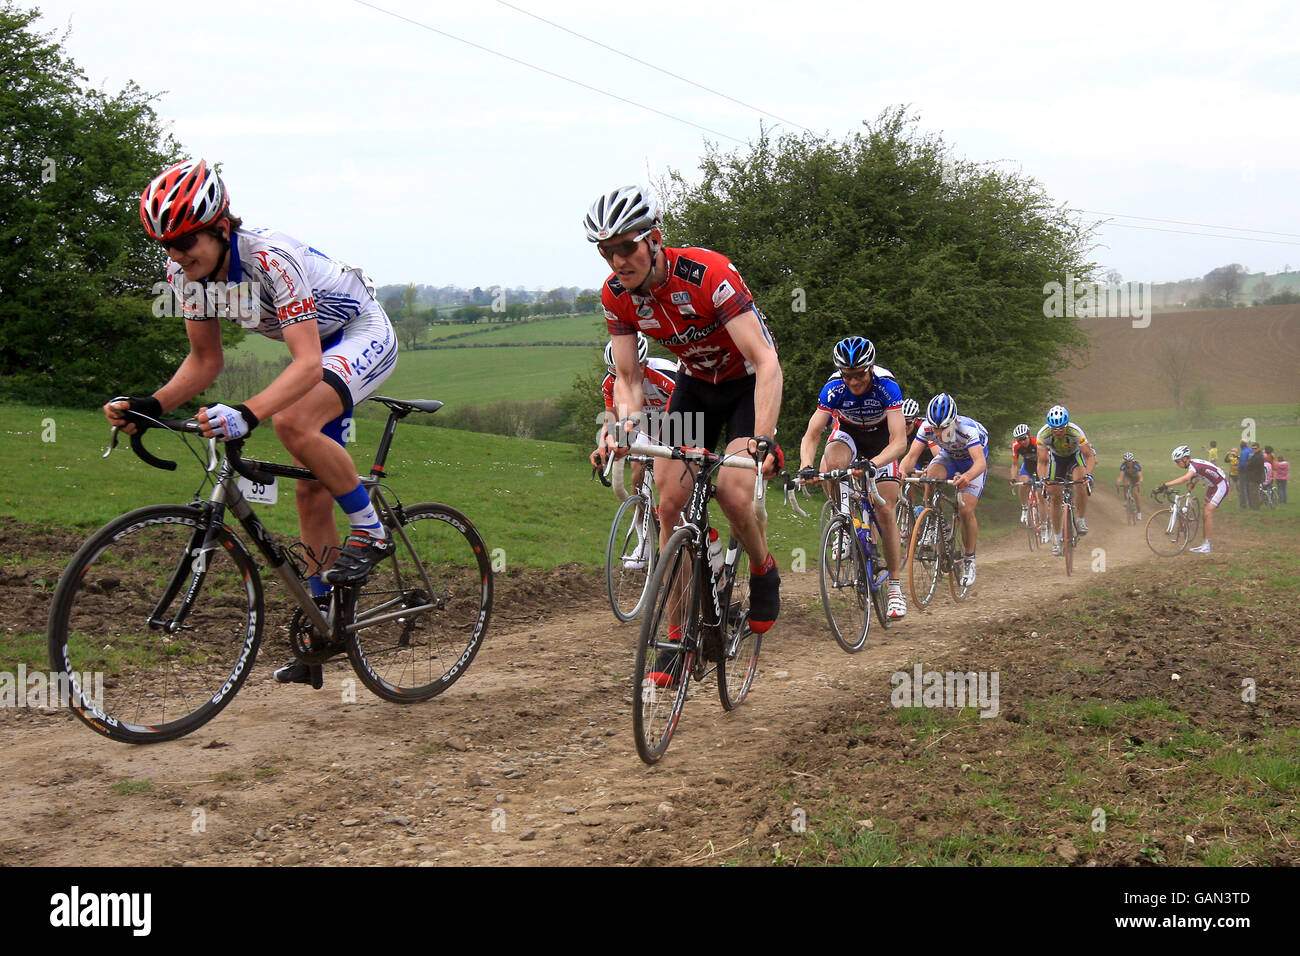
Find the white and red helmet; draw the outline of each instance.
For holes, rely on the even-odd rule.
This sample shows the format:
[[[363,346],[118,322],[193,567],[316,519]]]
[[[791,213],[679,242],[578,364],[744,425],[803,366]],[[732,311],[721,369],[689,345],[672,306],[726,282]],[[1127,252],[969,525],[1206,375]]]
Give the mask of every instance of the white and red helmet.
[[[228,193],[217,171],[201,158],[178,163],[164,171],[147,186],[141,195],[140,214],[145,231],[156,241],[169,241],[212,225],[221,219],[229,207]]]
[[[584,221],[584,225],[588,241],[595,243],[626,232],[638,232],[638,240],[651,230],[662,227],[663,208],[657,196],[652,189],[638,185],[628,185],[603,194],[593,202]]]

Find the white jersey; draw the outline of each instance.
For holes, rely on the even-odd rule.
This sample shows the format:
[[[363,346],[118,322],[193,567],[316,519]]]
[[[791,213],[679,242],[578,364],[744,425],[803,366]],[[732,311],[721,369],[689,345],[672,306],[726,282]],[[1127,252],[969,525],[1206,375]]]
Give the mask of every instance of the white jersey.
[[[965,416],[958,416],[953,428],[951,438],[947,441],[940,441],[936,430],[930,422],[924,420],[913,439],[927,444],[936,454],[959,460],[971,460],[970,448],[978,446],[984,448],[987,456],[988,440],[988,433],[982,424]]]
[[[186,319],[198,322],[223,317],[254,332],[282,342],[286,326],[314,320],[322,341],[335,334],[375,304],[373,283],[358,268],[336,260],[285,233],[268,229],[243,227],[231,234],[228,278],[223,282],[187,282],[179,265],[169,260],[166,278],[179,300]]]

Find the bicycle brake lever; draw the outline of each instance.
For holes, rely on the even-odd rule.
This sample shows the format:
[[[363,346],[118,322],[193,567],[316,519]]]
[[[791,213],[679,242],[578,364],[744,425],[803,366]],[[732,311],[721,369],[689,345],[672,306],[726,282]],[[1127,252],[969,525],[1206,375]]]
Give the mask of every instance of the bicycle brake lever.
[[[117,447],[119,430],[118,426],[111,426],[110,439],[109,444],[101,455],[101,459],[108,457],[113,450]]]

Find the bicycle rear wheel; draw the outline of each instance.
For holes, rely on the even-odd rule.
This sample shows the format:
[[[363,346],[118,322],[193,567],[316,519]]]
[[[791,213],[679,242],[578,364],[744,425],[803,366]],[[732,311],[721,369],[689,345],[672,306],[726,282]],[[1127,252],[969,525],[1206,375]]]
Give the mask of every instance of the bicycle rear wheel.
[[[367,581],[356,590],[355,615],[347,643],[349,661],[364,685],[381,698],[401,704],[427,700],[445,691],[465,672],[482,645],[490,617],[493,595],[493,573],[486,547],[474,525],[462,513],[442,504],[422,503],[405,509],[400,529],[389,527],[396,546],[393,555],[378,565]]]
[[[630,622],[641,612],[658,548],[658,527],[653,515],[652,507],[644,495],[630,495],[620,506],[612,524],[606,551],[606,575],[607,591],[613,612],[620,622]]]
[[[672,535],[660,556],[651,579],[647,607],[643,614],[634,667],[632,692],[634,737],[638,754],[645,763],[654,764],[666,752],[676,728],[686,696],[696,652],[697,632],[699,623],[696,548],[692,528],[680,528]]]
[[[870,624],[869,584],[865,563],[852,521],[844,515],[835,515],[827,525],[822,537],[819,566],[819,579],[822,602],[833,636],[842,649],[850,653],[860,651],[865,645]]]
[[[909,585],[914,605],[924,609],[932,600],[937,586],[940,573],[940,549],[942,545],[938,513],[928,506],[917,519],[911,539],[908,558]]]
[[[717,682],[722,706],[729,711],[739,706],[746,698],[756,674],[762,635],[753,632],[748,623],[749,564],[747,555],[742,548],[738,553],[736,571],[729,594],[728,613],[723,648],[723,659],[717,667]]]
[[[129,513],[101,528],[80,548],[63,573],[53,595],[47,633],[48,656],[57,681],[68,685],[67,699],[76,717],[95,731],[115,740],[139,744],[173,740],[198,728],[221,712],[243,685],[256,660],[264,619],[263,591],[258,570],[242,542],[222,526],[217,532],[217,547],[200,555],[209,514],[194,505],[149,506]],[[178,622],[178,611],[189,608]]]
[[[1146,525],[1146,539],[1151,550],[1159,556],[1172,557],[1182,552],[1190,543],[1190,529],[1187,522],[1179,515],[1175,514],[1172,508],[1165,508],[1152,514]]]
[[[895,507],[895,515],[900,541],[901,550],[904,554],[908,547],[913,520],[913,510],[910,501],[910,495],[900,491],[898,500]]]

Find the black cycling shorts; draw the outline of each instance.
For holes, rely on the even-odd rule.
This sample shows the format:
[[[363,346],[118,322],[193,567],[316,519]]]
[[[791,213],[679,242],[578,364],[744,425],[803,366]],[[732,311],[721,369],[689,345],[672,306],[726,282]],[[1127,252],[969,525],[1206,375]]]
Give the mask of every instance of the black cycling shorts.
[[[753,438],[755,420],[754,397],[756,377],[752,375],[715,384],[707,383],[683,374],[679,375],[668,406],[668,415],[660,437],[665,443],[676,446],[691,445],[715,451],[725,425],[728,443],[737,438]]]

